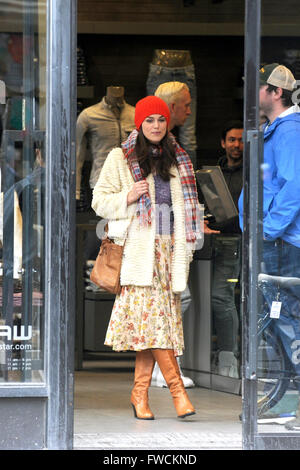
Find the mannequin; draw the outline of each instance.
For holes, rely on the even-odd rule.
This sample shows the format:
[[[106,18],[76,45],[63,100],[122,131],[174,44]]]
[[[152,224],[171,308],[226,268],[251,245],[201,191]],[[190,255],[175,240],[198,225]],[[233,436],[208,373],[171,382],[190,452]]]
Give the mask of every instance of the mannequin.
[[[111,107],[111,109],[118,119],[120,117],[121,109],[123,106],[125,101],[124,98],[124,87],[122,86],[110,86],[106,88],[106,93],[105,100],[107,104]]]
[[[152,64],[155,65],[167,67],[183,67],[193,65],[191,56],[190,51],[186,50],[173,50],[155,49],[153,57]]]
[[[112,148],[117,147],[123,142],[135,127],[134,120],[134,116],[135,108],[126,102],[124,96],[124,86],[108,86],[106,89],[106,94],[100,102],[83,110],[79,115],[77,120],[76,135],[77,152],[76,153],[76,199],[80,200],[80,193],[82,169],[84,162],[87,158],[90,152],[92,160],[92,165],[89,183],[92,190],[96,183],[105,160],[108,154]]]
[[[124,87],[122,86],[108,86],[106,89],[106,99],[107,103],[112,105],[115,104],[120,105],[120,106],[124,104]]]
[[[195,171],[197,168],[197,150],[196,127],[197,90],[196,84],[195,69],[192,60],[191,54],[189,50],[177,50],[155,49],[153,55],[152,61],[149,65],[149,70],[146,85],[148,95],[154,95],[158,86],[164,83],[175,81],[184,83],[188,86],[191,97],[191,113],[188,117],[184,125],[180,126],[180,128],[175,130],[177,138],[180,144],[188,153],[192,161]]]

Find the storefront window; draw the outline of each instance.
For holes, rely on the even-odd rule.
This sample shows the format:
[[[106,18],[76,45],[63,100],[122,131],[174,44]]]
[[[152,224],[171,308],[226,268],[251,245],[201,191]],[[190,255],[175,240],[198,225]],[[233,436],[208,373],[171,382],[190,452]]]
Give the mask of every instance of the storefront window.
[[[300,377],[300,281],[299,178],[300,174],[299,157],[300,121],[298,93],[296,81],[299,68],[299,51],[297,47],[298,39],[273,37],[272,44],[268,38],[261,38],[261,68],[260,77],[267,82],[260,86],[259,95],[261,127],[263,134],[263,155],[261,165],[261,181],[263,196],[262,208],[263,228],[261,244],[260,270],[258,276],[260,307],[258,314],[257,350],[258,408],[258,429],[260,433],[279,433],[293,431],[300,432],[299,404]],[[266,105],[266,98],[271,101]]]
[[[270,18],[272,2],[267,0],[262,3],[258,1],[246,1],[245,94],[245,125],[246,167],[244,183],[244,196],[239,206],[244,216],[243,259],[244,369],[244,384],[243,431],[244,447],[250,449],[299,449],[300,415],[299,411],[300,371],[300,247],[299,214],[299,179],[300,173],[298,144],[300,139],[299,98],[299,59],[298,38],[293,36],[296,29],[285,22],[285,12],[291,11],[292,5],[278,6],[277,13],[280,22],[274,26]],[[297,16],[293,19],[295,27],[298,20]]]
[[[3,385],[13,382],[44,383],[44,248],[45,226],[45,172],[46,160],[45,149],[46,105],[46,1],[29,2],[24,0],[17,2],[5,2],[1,7],[0,53],[0,107],[1,169],[0,232],[1,251],[0,320],[0,381]]]

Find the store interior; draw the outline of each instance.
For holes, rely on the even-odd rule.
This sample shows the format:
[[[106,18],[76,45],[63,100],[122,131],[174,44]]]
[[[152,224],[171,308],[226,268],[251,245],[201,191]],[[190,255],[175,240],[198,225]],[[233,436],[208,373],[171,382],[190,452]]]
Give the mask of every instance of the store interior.
[[[150,396],[157,408],[159,417],[153,424],[134,419],[129,401],[133,378],[135,353],[115,353],[103,343],[114,299],[111,295],[102,293],[89,281],[90,261],[96,258],[99,247],[99,240],[95,232],[99,219],[90,207],[91,191],[89,180],[93,158],[87,143],[81,174],[80,199],[77,203],[77,325],[75,365],[75,422],[74,433],[79,445],[83,445],[85,434],[93,434],[97,445],[109,432],[111,445],[121,439],[125,447],[131,442],[128,433],[153,433],[153,445],[166,437],[175,448],[181,445],[178,441],[181,433],[193,433],[193,446],[203,433],[204,440],[208,422],[212,433],[219,432],[218,425],[223,422],[237,447],[241,445],[241,424],[239,417],[241,410],[241,382],[239,378],[221,377],[213,372],[213,362],[215,343],[211,322],[210,299],[205,293],[211,286],[197,287],[199,273],[196,267],[193,284],[194,298],[186,315],[185,340],[190,346],[182,360],[182,372],[192,379],[195,385],[190,391],[199,411],[193,420],[192,429],[187,429],[187,422],[180,422],[174,414],[168,390],[152,386]],[[215,165],[221,154],[220,135],[226,111],[228,119],[241,119],[243,110],[242,95],[243,38],[226,37],[221,39],[229,50],[236,49],[228,67],[228,58],[223,56],[220,50],[220,38],[189,37],[78,34],[78,93],[77,110],[78,116],[86,109],[101,101],[107,92],[107,87],[124,87],[124,100],[133,107],[138,100],[147,95],[147,82],[149,67],[157,50],[188,52],[195,68],[196,108],[197,169],[204,165]],[[212,260],[211,240],[208,239],[198,262],[200,271],[210,272]],[[191,338],[191,331],[199,327],[199,338]],[[239,304],[239,286],[236,290],[236,303]],[[201,289],[204,293],[200,302],[198,298]],[[199,301],[204,311],[199,315]],[[221,82],[219,73],[220,67],[223,71]]]

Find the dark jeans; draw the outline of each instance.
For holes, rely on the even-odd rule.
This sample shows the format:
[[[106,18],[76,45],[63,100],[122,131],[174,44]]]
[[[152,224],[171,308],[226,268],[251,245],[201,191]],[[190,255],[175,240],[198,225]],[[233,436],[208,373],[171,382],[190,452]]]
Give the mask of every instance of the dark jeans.
[[[184,125],[179,127],[179,143],[189,155],[193,164],[195,171],[197,168],[197,156],[196,152],[197,148],[196,131],[196,119],[197,97],[197,93],[195,71],[194,65],[176,68],[172,67],[161,66],[150,64],[149,69],[146,86],[148,95],[153,95],[160,84],[171,81],[178,81],[186,84],[189,88],[192,100],[191,105],[191,112]]]
[[[219,350],[230,351],[237,355],[238,347],[237,341],[239,325],[239,321],[238,314],[235,302],[235,289],[240,271],[240,236],[219,236],[215,238],[214,245],[213,273],[212,288],[212,293],[211,297],[212,303],[213,321],[217,336],[217,345]]]
[[[280,294],[279,300],[282,304],[280,315],[279,319],[273,319],[271,326],[274,332],[281,340],[295,373],[300,376],[300,285],[294,286],[292,285],[285,288],[276,288],[276,292]],[[273,242],[269,242],[265,241],[263,247],[263,267],[262,271],[267,274],[285,278],[289,277],[300,278],[300,248],[280,240]],[[270,307],[275,298],[265,295],[265,299]],[[300,383],[296,383],[297,386],[300,391]]]

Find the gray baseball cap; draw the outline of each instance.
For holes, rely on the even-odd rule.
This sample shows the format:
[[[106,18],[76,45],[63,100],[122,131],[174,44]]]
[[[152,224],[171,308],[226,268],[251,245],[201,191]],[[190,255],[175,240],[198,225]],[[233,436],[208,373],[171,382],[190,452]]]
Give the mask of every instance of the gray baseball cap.
[[[296,82],[295,78],[290,70],[286,67],[277,63],[268,64],[263,66],[260,70],[260,84],[265,85],[269,84],[278,87],[291,91],[293,91],[296,87]]]

